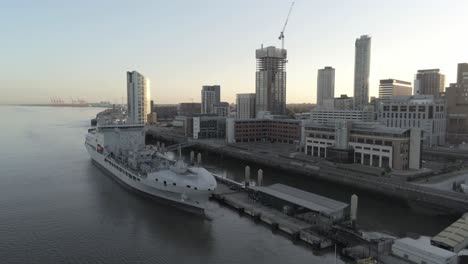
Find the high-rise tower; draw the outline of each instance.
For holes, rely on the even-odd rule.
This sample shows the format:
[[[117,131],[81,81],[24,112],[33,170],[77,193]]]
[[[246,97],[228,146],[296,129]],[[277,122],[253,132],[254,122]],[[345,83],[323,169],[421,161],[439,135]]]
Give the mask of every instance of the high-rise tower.
[[[317,105],[319,106],[323,105],[323,100],[326,99],[333,99],[334,97],[335,81],[335,69],[331,67],[326,67],[323,69],[319,69],[318,71],[317,84]]]
[[[418,70],[418,71],[415,77],[414,88],[414,95],[433,95],[435,98],[440,97],[440,93],[444,91],[445,81],[445,75],[441,74],[439,69],[430,69],[428,70]]]
[[[142,75],[136,71],[127,72],[127,122],[134,124],[145,124],[147,121],[147,115],[151,112],[150,105],[150,81]]]
[[[201,109],[203,114],[213,114],[214,110],[213,106],[219,104],[220,102],[220,85],[206,85],[202,87],[201,94],[201,101],[202,109]]]
[[[354,80],[354,93],[355,107],[359,109],[363,108],[369,101],[369,80],[370,68],[371,46],[371,37],[367,35],[362,35],[360,38],[356,39],[355,46],[355,57]]]
[[[286,115],[286,73],[285,68],[287,60],[287,53],[286,49],[276,48],[272,46],[264,48],[262,47],[256,50],[257,67],[256,72],[256,113],[263,111],[268,111],[272,114],[277,115]]]

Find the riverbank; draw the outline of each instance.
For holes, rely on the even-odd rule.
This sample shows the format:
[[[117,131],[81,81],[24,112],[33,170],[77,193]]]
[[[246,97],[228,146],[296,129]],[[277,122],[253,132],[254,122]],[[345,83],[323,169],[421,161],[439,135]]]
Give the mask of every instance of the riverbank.
[[[261,153],[252,150],[240,148],[233,145],[227,145],[220,141],[196,141],[193,147],[220,155],[258,164],[258,165],[300,174],[307,177],[312,177],[330,182],[361,189],[367,191],[380,195],[391,197],[405,201],[410,205],[416,205],[417,209],[421,209],[426,213],[446,215],[460,215],[468,210],[468,197],[462,194],[448,192],[443,190],[438,190],[410,183],[397,179],[381,176],[376,176],[350,170],[347,168],[339,168],[335,164],[324,161],[319,162],[313,159],[306,160],[271,152]],[[186,142],[187,139],[179,135],[172,133],[166,133],[149,128],[147,134],[157,140],[161,140],[170,141],[174,143]]]

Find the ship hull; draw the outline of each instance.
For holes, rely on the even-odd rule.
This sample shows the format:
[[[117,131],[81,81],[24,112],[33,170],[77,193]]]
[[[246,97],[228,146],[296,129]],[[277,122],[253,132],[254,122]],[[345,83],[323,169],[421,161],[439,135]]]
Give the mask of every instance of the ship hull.
[[[142,186],[137,186],[137,184],[132,182],[128,180],[126,176],[122,175],[111,166],[104,161],[104,156],[89,148],[87,145],[86,147],[91,157],[92,161],[95,165],[106,173],[112,179],[128,190],[133,192],[139,195],[153,200],[159,203],[177,208],[190,213],[198,215],[205,215],[205,209],[202,205],[203,203],[199,205],[189,204],[182,201],[178,201],[177,198],[178,194],[166,192],[140,184]],[[198,197],[205,202],[209,201],[208,200],[208,196],[206,197]]]

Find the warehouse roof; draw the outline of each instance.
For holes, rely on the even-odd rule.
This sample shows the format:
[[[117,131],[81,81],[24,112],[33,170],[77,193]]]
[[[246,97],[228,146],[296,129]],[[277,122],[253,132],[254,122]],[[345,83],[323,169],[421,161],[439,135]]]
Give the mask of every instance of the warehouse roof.
[[[453,249],[460,247],[464,247],[467,245],[461,245],[468,243],[468,214],[465,214],[459,219],[455,222],[446,228],[431,240],[433,243],[440,244]]]
[[[275,197],[298,205],[313,211],[320,212],[326,214],[330,214],[342,210],[348,206],[348,204],[305,191],[291,187],[281,184],[276,184],[266,187],[253,186],[251,189],[270,195]]]
[[[410,250],[411,252],[415,252],[414,249],[422,251],[424,255],[429,255],[441,257],[446,258],[450,258],[454,256],[456,256],[456,254],[450,251],[436,247],[436,246],[431,245],[429,239],[425,237],[421,237],[417,239],[414,239],[407,237],[395,240],[394,245],[396,247],[398,247],[403,246],[405,250]]]

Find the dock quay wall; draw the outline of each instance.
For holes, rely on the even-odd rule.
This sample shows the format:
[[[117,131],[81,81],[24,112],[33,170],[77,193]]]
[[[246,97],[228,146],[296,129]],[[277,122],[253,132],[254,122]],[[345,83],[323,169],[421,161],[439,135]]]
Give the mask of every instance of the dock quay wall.
[[[383,177],[373,176],[340,168],[330,162],[312,163],[287,157],[255,154],[229,145],[214,145],[204,142],[198,142],[192,147],[211,152],[267,167],[280,169],[287,172],[300,174],[306,176],[360,189],[366,191],[406,201],[409,205],[428,213],[443,215],[451,215],[458,216],[468,211],[468,196],[461,194],[444,191],[413,184],[398,179]],[[147,134],[156,139],[170,141],[174,143],[179,143],[187,141],[183,138],[155,132],[150,130]]]

